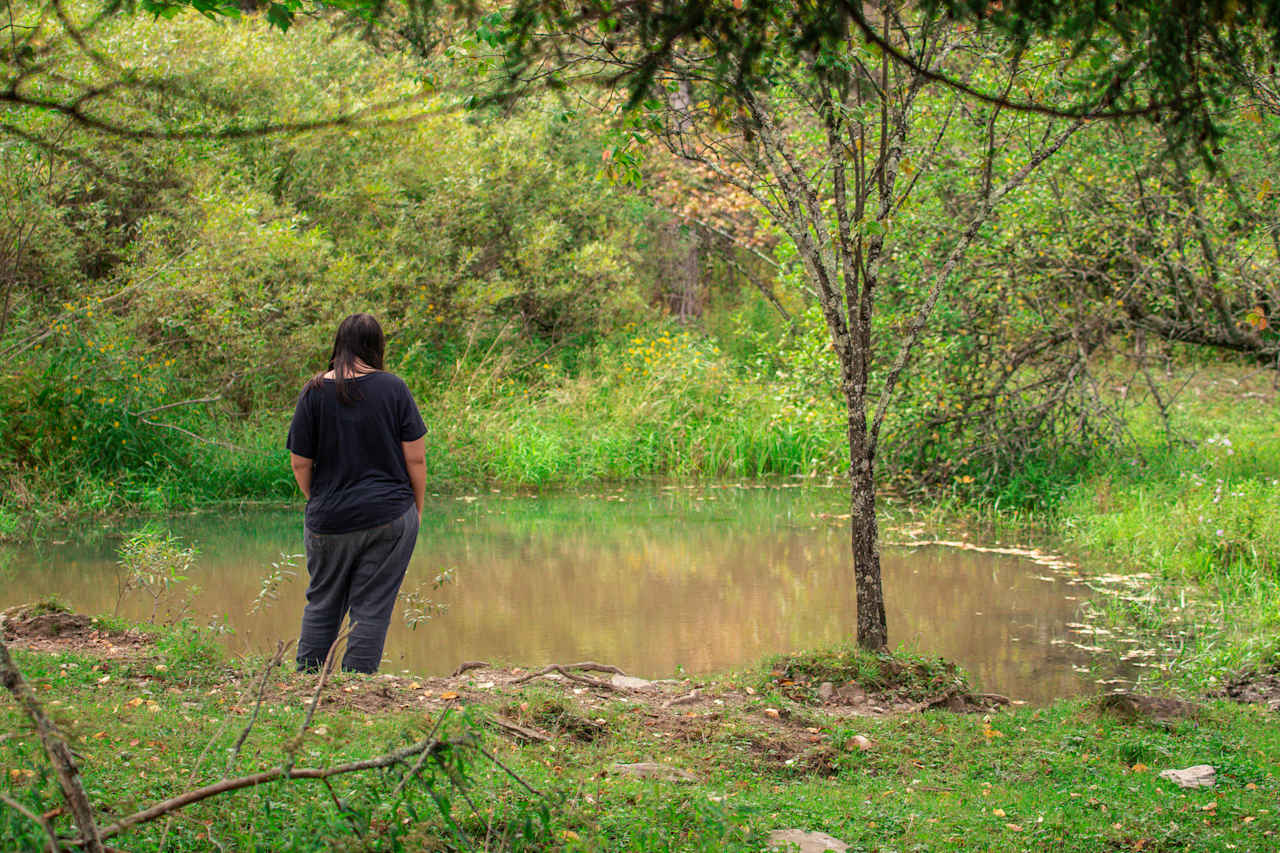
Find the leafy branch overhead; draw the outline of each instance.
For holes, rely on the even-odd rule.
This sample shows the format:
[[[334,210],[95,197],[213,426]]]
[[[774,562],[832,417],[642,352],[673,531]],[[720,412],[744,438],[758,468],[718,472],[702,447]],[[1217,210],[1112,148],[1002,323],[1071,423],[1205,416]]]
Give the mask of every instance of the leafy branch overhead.
[[[564,60],[562,38],[590,36],[608,50],[627,50],[630,60],[608,83],[629,92],[632,107],[641,103],[676,53],[697,49],[701,75],[740,92],[773,80],[779,54],[831,55],[852,36],[932,83],[950,87],[975,102],[1066,118],[1116,118],[1141,116],[1176,127],[1180,139],[1214,144],[1222,131],[1221,119],[1231,94],[1245,90],[1265,99],[1278,91],[1274,57],[1280,50],[1280,0],[1120,3],[1053,2],[1049,0],[935,0],[899,6],[900,11],[945,17],[968,29],[1007,36],[1012,50],[1023,50],[1039,40],[1067,48],[1074,60],[1065,91],[1049,97],[1024,89],[1001,91],[920,59],[918,52],[889,38],[868,4],[843,0],[831,3],[730,0],[691,3],[599,0],[567,4],[550,0],[518,0],[498,12],[473,0],[269,0],[256,6],[272,26],[287,31],[300,16],[345,16],[367,39],[399,41],[421,56],[440,51],[450,42],[443,34],[469,31],[500,56],[500,83],[476,85],[470,102],[503,101],[527,91],[531,84],[555,90],[581,82],[581,67]],[[386,111],[413,103],[388,104],[339,116],[250,127],[231,125],[178,129],[105,122],[92,105],[113,96],[116,86],[165,88],[166,81],[131,75],[106,88],[75,87],[55,93],[32,91],[27,78],[46,67],[52,46],[71,40],[100,64],[111,60],[88,45],[93,32],[106,18],[128,10],[165,19],[190,10],[213,19],[241,17],[245,4],[223,0],[141,0],[135,5],[91,2],[89,16],[78,21],[63,0],[19,4],[18,15],[0,28],[9,32],[0,102],[62,114],[100,129],[135,137],[271,134],[355,122],[395,120]],[[49,30],[54,21],[63,33]]]
[[[421,44],[443,19],[476,21],[481,39],[504,52],[509,81],[518,84],[556,52],[546,35],[592,31],[605,41],[618,32],[638,34],[638,62],[613,82],[631,90],[633,103],[639,103],[673,53],[693,44],[700,46],[705,73],[743,89],[769,78],[771,58],[780,52],[825,53],[844,42],[852,33],[933,82],[949,86],[978,101],[1065,118],[1145,116],[1155,119],[1170,118],[1188,134],[1204,140],[1219,132],[1215,113],[1232,90],[1275,81],[1275,69],[1266,56],[1280,50],[1280,0],[1247,0],[1241,3],[1153,1],[1137,3],[1055,2],[1051,0],[927,0],[914,6],[928,14],[942,13],[965,26],[1006,35],[1021,50],[1037,39],[1069,45],[1078,62],[1069,97],[1045,99],[1028,92],[1001,92],[924,63],[886,37],[865,3],[840,0],[833,3],[732,0],[692,3],[598,0],[568,4],[546,0],[517,0],[498,14],[471,0],[343,0],[321,3],[273,0],[261,6],[271,24],[287,30],[298,15],[340,10],[372,28],[385,28]],[[187,7],[212,17],[241,15],[241,4],[219,0],[141,0],[139,11],[169,18]],[[573,73],[552,72],[542,79],[551,88],[572,83]]]

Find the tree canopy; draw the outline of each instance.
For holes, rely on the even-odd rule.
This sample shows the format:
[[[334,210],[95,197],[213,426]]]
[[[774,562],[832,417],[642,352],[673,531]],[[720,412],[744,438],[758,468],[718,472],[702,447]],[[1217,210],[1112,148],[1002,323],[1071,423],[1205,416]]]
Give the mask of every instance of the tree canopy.
[[[1019,48],[1038,38],[1068,44],[1078,60],[1070,96],[1049,100],[986,89],[936,68],[917,67],[925,76],[979,99],[1062,117],[1139,115],[1170,120],[1202,141],[1216,135],[1215,112],[1233,88],[1264,86],[1275,92],[1275,54],[1280,51],[1280,0],[1147,0],[1143,2],[1056,2],[1052,0],[925,0],[916,6],[931,14],[941,12],[961,23],[1003,33]],[[503,50],[511,80],[545,60],[546,34],[594,32],[606,43],[610,34],[624,29],[636,35],[644,61],[635,63],[621,80],[638,100],[671,53],[697,43],[706,72],[748,86],[769,75],[769,58],[780,49],[820,52],[842,42],[851,32],[888,53],[898,63],[913,64],[912,54],[888,40],[868,4],[848,0],[785,2],[774,0],[721,0],[714,2],[583,0],[518,0],[498,10],[474,0],[250,0],[274,25],[286,30],[298,14],[337,9],[421,44],[435,42],[441,16],[482,22],[481,35]],[[243,0],[137,0],[137,10],[166,17],[188,7],[210,16],[241,14]],[[564,85],[567,76],[551,71],[543,81],[549,85]],[[111,0],[103,10],[120,9],[119,0]]]

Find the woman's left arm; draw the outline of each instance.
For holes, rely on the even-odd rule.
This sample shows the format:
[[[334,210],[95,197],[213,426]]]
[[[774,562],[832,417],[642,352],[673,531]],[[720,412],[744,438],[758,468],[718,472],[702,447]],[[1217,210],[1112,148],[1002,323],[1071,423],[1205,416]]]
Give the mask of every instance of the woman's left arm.
[[[425,495],[426,463],[425,458],[425,438],[419,438],[413,441],[401,442],[407,470],[409,475],[414,494],[416,507],[420,518],[423,510]]]
[[[290,457],[291,467],[296,481],[305,498],[309,500],[311,495],[311,488],[313,464],[313,460],[291,452]]]

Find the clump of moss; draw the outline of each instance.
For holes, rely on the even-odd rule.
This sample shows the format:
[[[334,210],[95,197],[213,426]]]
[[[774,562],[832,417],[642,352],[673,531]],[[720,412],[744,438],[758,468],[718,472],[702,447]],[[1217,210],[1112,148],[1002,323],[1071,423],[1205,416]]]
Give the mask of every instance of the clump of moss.
[[[519,703],[513,703],[505,710],[523,722],[529,723],[558,735],[564,735],[580,742],[593,742],[608,732],[605,726],[582,715],[573,700],[553,693],[538,691],[531,691],[525,694],[525,700]]]
[[[816,699],[820,685],[826,681],[836,686],[855,684],[865,691],[896,700],[925,701],[950,693],[966,693],[969,689],[968,675],[955,664],[940,658],[930,658],[906,652],[872,652],[850,643],[833,647],[778,656],[766,660],[757,685],[764,690],[776,690],[797,701],[810,702]]]

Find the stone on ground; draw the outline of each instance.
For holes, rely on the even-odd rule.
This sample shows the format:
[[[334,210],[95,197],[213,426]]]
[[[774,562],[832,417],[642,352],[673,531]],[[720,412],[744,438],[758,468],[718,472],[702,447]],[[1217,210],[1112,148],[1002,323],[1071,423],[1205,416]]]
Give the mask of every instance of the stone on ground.
[[[613,764],[610,768],[611,772],[635,777],[635,778],[674,782],[697,782],[697,777],[687,771],[667,765],[651,762],[643,762],[628,764]]]
[[[769,832],[768,847],[773,850],[798,852],[799,853],[826,853],[826,851],[836,851],[840,853],[849,849],[849,845],[823,832],[786,829]]]
[[[1215,781],[1216,770],[1210,765],[1197,765],[1183,769],[1172,769],[1164,770],[1159,774],[1160,778],[1169,779],[1182,788],[1213,787]]]

